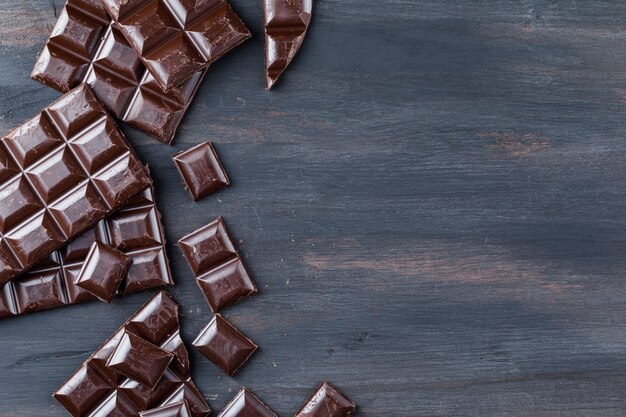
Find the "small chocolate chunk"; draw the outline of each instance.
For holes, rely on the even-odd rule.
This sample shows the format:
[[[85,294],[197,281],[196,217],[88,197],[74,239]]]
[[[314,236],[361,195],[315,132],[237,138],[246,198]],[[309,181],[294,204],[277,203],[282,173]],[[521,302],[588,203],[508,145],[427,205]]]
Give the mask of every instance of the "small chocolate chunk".
[[[193,346],[201,353],[227,374],[232,375],[244,364],[257,349],[257,345],[241,333],[220,315],[216,314],[212,321],[203,329],[193,343]]]
[[[277,417],[277,415],[273,412],[258,398],[250,391],[246,388],[242,388],[238,393],[222,411],[217,417]]]
[[[312,0],[264,0],[265,26],[265,85],[267,90],[271,89],[281,75],[289,65],[300,48],[303,42],[311,20],[312,12]]]
[[[174,357],[172,353],[166,351],[127,331],[126,330],[112,355],[107,362],[107,366],[117,372],[142,384],[152,389],[156,386]]]
[[[175,164],[182,177],[185,187],[191,195],[194,201],[196,201],[229,185],[230,181],[223,167],[211,142],[208,141],[195,146],[187,150],[176,153],[172,157]]]
[[[99,242],[94,242],[75,281],[76,285],[84,289],[102,301],[110,303],[115,295],[133,260],[128,256],[112,247]]]
[[[207,225],[180,239],[179,246],[191,268],[210,308],[215,312],[252,294],[259,291],[247,271],[229,236],[222,218],[220,217]]]
[[[354,412],[356,407],[355,403],[334,387],[327,381],[323,381],[317,390],[303,406],[298,412],[295,417],[347,417]]]
[[[140,417],[191,417],[191,413],[185,401],[169,405],[168,405],[139,413]]]

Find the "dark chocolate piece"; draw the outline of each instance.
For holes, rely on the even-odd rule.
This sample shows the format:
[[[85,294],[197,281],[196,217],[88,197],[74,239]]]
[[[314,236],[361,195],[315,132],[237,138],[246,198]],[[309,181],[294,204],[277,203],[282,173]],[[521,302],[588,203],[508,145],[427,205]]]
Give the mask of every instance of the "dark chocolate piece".
[[[234,13],[227,1],[223,0],[102,0],[105,7],[128,42],[135,50],[144,64],[164,91],[180,84],[198,70],[205,68],[211,63],[250,37],[250,33],[238,16]]]
[[[102,301],[110,303],[117,292],[119,287],[129,268],[132,260],[129,256],[112,247],[99,242],[94,242],[75,281],[76,285],[84,289]]]
[[[295,417],[347,417],[354,412],[356,405],[346,396],[326,381],[323,381],[321,385],[297,413]]]
[[[167,405],[186,401],[189,406],[192,417],[204,417],[211,411],[190,377],[188,354],[179,334],[178,306],[171,296],[163,290],[154,296],[142,307],[110,338],[93,354],[84,363],[53,395],[67,410],[74,417],[98,417],[111,415],[128,417],[137,416],[140,412]],[[127,333],[137,336],[175,356],[173,360],[153,390],[132,379],[128,379],[105,365]]]
[[[175,164],[182,177],[185,187],[191,195],[193,200],[196,201],[231,184],[226,173],[211,142],[209,141],[197,145],[187,150],[176,153],[172,157]]]
[[[82,82],[90,84],[96,94],[113,116],[167,144],[173,141],[176,131],[205,75],[204,70],[194,74],[180,86],[173,87],[165,94],[146,69],[135,52],[112,22],[100,0],[68,0],[32,71],[31,77],[61,92],[67,92]]]
[[[151,179],[119,129],[86,84],[82,84],[45,109],[39,114],[1,139],[0,144],[0,238],[0,285],[4,284],[97,223],[101,219],[120,208],[134,196],[151,185]]]
[[[178,243],[196,278],[197,283],[202,291],[212,311],[216,312],[228,305],[259,291],[250,277],[228,234],[221,216],[207,225],[180,239]]]
[[[127,255],[132,259],[132,263],[120,287],[119,294],[126,294],[169,285],[173,283],[166,252],[164,234],[159,213],[156,206],[152,189],[148,188],[129,202],[120,210],[61,249],[54,252],[38,264],[0,288],[0,318],[95,300],[95,297],[74,283],[81,269],[91,245],[97,241],[113,246]]]
[[[220,315],[216,314],[212,320],[200,333],[193,343],[193,346],[201,353],[227,374],[232,375],[246,362],[257,349],[257,346]]]
[[[169,405],[142,412],[139,413],[140,417],[191,417],[191,413],[185,401],[178,403]]]
[[[172,360],[174,355],[131,333],[125,331],[117,347],[107,362],[107,366],[118,373],[134,380],[153,390],[159,381]]]
[[[250,391],[246,388],[242,388],[226,407],[221,412],[218,417],[277,417],[277,415],[273,412]]]
[[[311,20],[312,12],[312,0],[264,0],[265,24],[265,86],[267,90],[271,89],[281,75],[289,65],[300,48],[304,39]]]

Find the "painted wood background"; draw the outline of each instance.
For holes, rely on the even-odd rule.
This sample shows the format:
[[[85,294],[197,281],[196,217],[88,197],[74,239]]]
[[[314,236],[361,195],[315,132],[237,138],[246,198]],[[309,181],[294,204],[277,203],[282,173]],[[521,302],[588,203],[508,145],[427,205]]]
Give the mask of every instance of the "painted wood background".
[[[125,129],[143,160],[151,165],[165,222],[176,285],[171,292],[183,306],[183,332],[188,344],[211,316],[174,241],[220,214],[225,218],[263,292],[223,313],[262,347],[236,379],[225,377],[209,362],[193,352],[193,377],[216,412],[245,384],[281,416],[291,416],[322,378],[328,378],[359,403],[358,417],[472,416],[623,417],[626,413],[626,3],[622,1],[532,0],[316,0],[313,26],[299,55],[274,92],[263,91],[262,1],[231,0],[255,36],[212,67],[171,149],[131,129]],[[112,306],[94,303],[0,321],[0,415],[4,417],[52,417],[66,415],[50,395],[150,294],[139,294],[117,300]],[[61,0],[0,0],[0,129],[7,131],[51,102],[59,94],[28,78],[37,54],[63,4]],[[213,139],[234,184],[230,188],[198,203],[190,202],[168,155],[207,139]]]

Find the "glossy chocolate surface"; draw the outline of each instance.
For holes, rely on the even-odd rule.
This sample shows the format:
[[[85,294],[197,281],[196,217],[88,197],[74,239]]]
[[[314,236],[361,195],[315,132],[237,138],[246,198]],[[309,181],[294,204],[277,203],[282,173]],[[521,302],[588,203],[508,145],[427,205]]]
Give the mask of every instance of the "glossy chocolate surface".
[[[204,70],[191,75],[184,83],[164,93],[107,14],[100,0],[68,0],[32,71],[31,77],[61,92],[66,92],[83,82],[90,84],[96,94],[113,116],[167,144],[172,142],[178,127],[188,108],[205,74]]]
[[[242,388],[226,407],[221,412],[218,417],[277,417],[275,413],[273,412],[250,391],[246,388]]]
[[[191,417],[191,413],[185,401],[178,403],[165,406],[143,412],[139,413],[140,417]]]
[[[191,195],[193,200],[196,201],[216,191],[229,185],[230,181],[211,142],[208,141],[197,145],[187,150],[179,152],[173,155],[172,158],[177,168],[180,173],[186,188]]]
[[[180,337],[179,329],[178,306],[171,296],[164,290],[154,296],[132,316],[126,322],[120,329],[89,357],[84,363],[52,396],[74,417],[115,416],[136,417],[140,412],[171,404],[187,401],[192,417],[204,417],[211,412],[203,397],[190,378],[188,353]],[[125,377],[106,365],[128,332],[174,355],[173,359],[154,388],[150,389],[134,380]]]
[[[259,291],[248,273],[228,234],[223,219],[219,217],[207,225],[180,239],[178,244],[194,274],[198,285],[202,291],[209,306],[215,312],[252,294]]]
[[[127,41],[135,50],[146,67],[163,90],[167,91],[171,88],[180,84],[198,70],[202,69],[251,36],[244,24],[225,0],[102,0],[105,7],[119,27]]]
[[[2,138],[0,144],[0,284],[4,284],[94,225],[100,220],[118,209],[151,184],[151,179],[112,118],[108,114],[87,84],[82,84],[45,109],[39,114]]]
[[[174,355],[127,331],[125,331],[115,350],[107,362],[107,366],[118,373],[134,380],[151,389],[158,383],[170,363],[173,359]]]
[[[110,303],[115,295],[130,266],[132,259],[120,251],[112,247],[99,242],[94,242],[89,251],[75,282],[77,286],[85,290],[102,301]]]
[[[264,0],[265,26],[265,85],[267,90],[271,89],[281,75],[289,65],[300,48],[303,42],[311,20],[313,0]]]
[[[323,381],[318,389],[302,407],[295,417],[348,417],[355,410],[356,406],[351,400],[333,386],[327,381]]]
[[[233,375],[251,356],[257,349],[258,346],[240,332],[220,315],[216,314],[212,320],[200,333],[193,343],[194,347],[228,375]]]
[[[0,288],[0,318],[7,317],[95,300],[94,296],[74,283],[81,269],[91,245],[97,241],[117,248],[132,259],[131,265],[120,286],[118,294],[126,294],[165,286],[173,283],[165,247],[165,239],[160,217],[155,203],[153,190],[148,188],[134,198],[121,209],[61,249],[55,251],[35,266]]]

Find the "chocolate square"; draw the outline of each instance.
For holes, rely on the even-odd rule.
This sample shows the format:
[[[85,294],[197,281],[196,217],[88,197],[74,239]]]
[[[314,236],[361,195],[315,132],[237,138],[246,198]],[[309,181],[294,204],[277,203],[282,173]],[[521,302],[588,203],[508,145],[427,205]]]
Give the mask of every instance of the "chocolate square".
[[[220,315],[216,314],[212,321],[203,329],[193,343],[193,346],[201,353],[227,374],[232,375],[246,362],[257,349],[258,346],[240,332]]]
[[[226,173],[211,142],[208,141],[197,145],[187,150],[172,155],[172,158],[182,178],[186,188],[191,195],[193,200],[196,201],[225,187],[231,184]]]
[[[75,282],[77,286],[81,287],[102,301],[110,303],[117,292],[120,284],[125,276],[132,261],[130,257],[112,247],[99,242],[94,242],[88,254]]]

